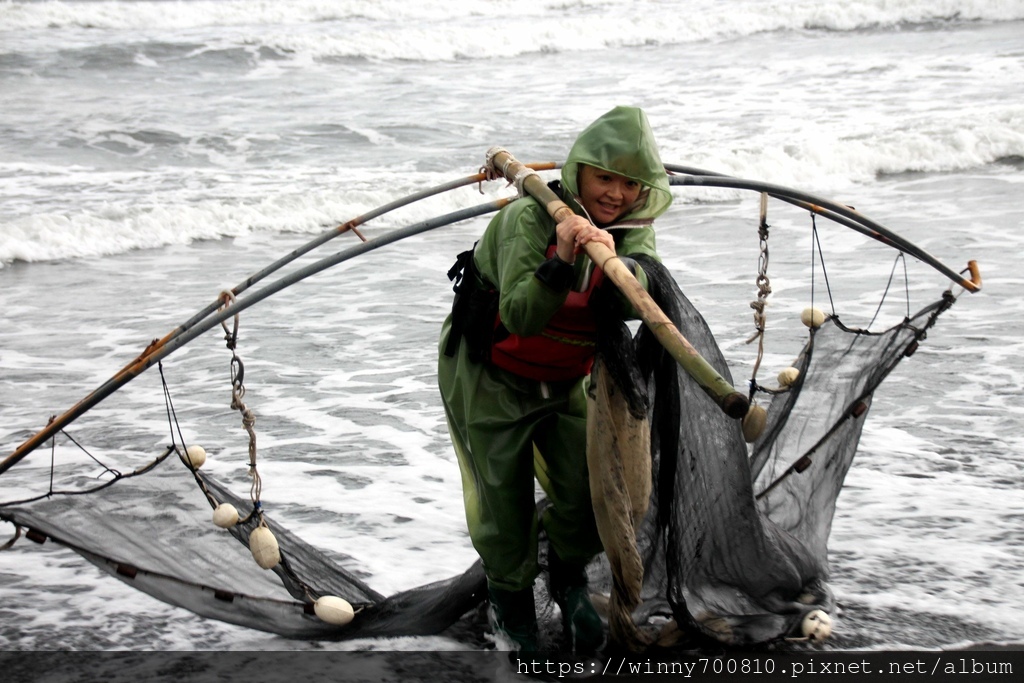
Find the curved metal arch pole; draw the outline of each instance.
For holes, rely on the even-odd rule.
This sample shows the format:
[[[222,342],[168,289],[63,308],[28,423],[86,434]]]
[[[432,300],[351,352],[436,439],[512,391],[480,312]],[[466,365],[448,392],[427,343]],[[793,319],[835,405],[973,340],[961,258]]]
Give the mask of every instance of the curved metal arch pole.
[[[223,306],[223,297],[209,305],[163,338],[154,341],[132,362],[62,415],[51,420],[48,426],[24,443],[0,464],[0,475],[48,439],[129,381],[178,348],[244,309],[305,278],[362,253],[431,229],[500,209],[512,199],[502,199],[428,220],[368,241],[303,268],[223,310],[211,320],[199,324]],[[923,261],[972,293],[982,288],[975,261],[967,264],[973,279],[967,280],[916,246],[848,207],[810,194],[771,184],[741,179],[697,168],[666,164],[670,185],[723,187],[761,192],[816,213],[882,242],[900,249]],[[248,278],[230,291],[237,296],[255,284],[301,256],[365,222],[401,207],[436,194],[484,180],[482,173],[454,180],[391,202],[329,230]],[[560,163],[525,164],[535,170],[559,169]]]
[[[669,175],[670,185],[687,186],[719,187],[763,192],[776,198],[814,212],[890,246],[902,250],[927,264],[968,291],[975,292],[981,289],[980,275],[975,260],[968,263],[971,279],[967,279],[915,245],[876,222],[842,204],[793,189],[767,183],[714,174],[701,175]],[[667,170],[688,173],[683,167],[666,165]]]
[[[488,179],[483,172],[452,180],[392,201],[338,225],[322,233],[313,239],[248,277],[229,291],[236,296],[246,291],[254,285],[298,258],[323,245],[338,236],[347,232],[354,232],[363,242],[367,241],[357,228],[371,220],[418,201],[462,187],[482,182]],[[223,305],[223,300],[218,298],[165,336],[160,342],[165,343],[185,332],[217,310]],[[561,164],[554,162],[540,162],[527,165],[535,170],[552,170],[560,168]]]
[[[238,300],[202,321],[196,321],[187,329],[179,326],[177,334],[153,342],[134,360],[60,416],[53,418],[46,427],[27,440],[0,463],[0,476],[65,427],[120,388],[171,353],[222,322],[287,287],[333,266],[365,253],[421,233],[499,210],[516,198],[503,198],[433,218],[384,234],[306,266],[252,293],[243,300]]]

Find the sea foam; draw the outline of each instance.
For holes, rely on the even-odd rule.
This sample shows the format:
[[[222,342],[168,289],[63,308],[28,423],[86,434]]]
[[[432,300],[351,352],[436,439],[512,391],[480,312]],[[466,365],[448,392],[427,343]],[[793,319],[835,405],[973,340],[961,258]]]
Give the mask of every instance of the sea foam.
[[[518,1],[512,11],[506,3],[480,2],[454,3],[438,0],[410,3],[399,0],[354,0],[332,3],[310,0],[270,3],[201,0],[192,2],[49,2],[0,4],[0,31],[15,33],[81,29],[102,40],[105,32],[131,30],[143,36],[170,30],[188,31],[198,38],[213,28],[216,36],[231,34],[289,54],[314,54],[317,58],[354,57],[369,59],[437,60],[507,57],[519,54],[587,50],[625,46],[664,45],[733,38],[767,32],[812,30],[849,31],[964,21],[1013,21],[1024,19],[1024,4],[1018,0],[849,0],[842,2],[765,2],[746,0],[724,4],[711,0],[662,2],[647,9],[630,4],[591,0],[560,4],[542,0]],[[88,43],[88,33],[77,38]]]

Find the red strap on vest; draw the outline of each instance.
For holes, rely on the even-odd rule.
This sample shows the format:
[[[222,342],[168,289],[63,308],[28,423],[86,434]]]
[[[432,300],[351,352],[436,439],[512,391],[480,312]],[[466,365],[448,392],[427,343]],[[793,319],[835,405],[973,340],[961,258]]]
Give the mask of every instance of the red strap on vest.
[[[581,292],[570,291],[563,305],[558,309],[540,334],[527,336],[511,334],[492,345],[491,360],[497,366],[521,376],[538,381],[560,381],[577,379],[590,373],[596,351],[597,325],[589,302],[594,289],[603,281],[603,271],[595,267],[586,290]],[[500,313],[495,320],[496,331],[501,326]],[[552,257],[555,247],[551,246],[548,251],[548,257]]]

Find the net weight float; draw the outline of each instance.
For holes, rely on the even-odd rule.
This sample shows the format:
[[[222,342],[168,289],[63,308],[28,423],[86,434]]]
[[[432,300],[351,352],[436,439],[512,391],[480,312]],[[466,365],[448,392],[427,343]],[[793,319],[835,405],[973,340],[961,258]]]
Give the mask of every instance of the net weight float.
[[[222,503],[215,508],[213,512],[212,519],[213,523],[218,527],[226,529],[231,527],[238,523],[240,517],[236,508],[231,503]]]
[[[742,418],[742,430],[746,443],[752,443],[760,437],[764,430],[767,420],[767,412],[765,408],[756,404],[752,404],[746,415]]]
[[[797,381],[800,375],[799,369],[792,367],[788,367],[779,372],[777,379],[780,386],[784,388],[792,387]]]
[[[347,601],[340,597],[329,595],[319,597],[314,604],[314,613],[318,618],[327,623],[341,626],[346,625],[352,621],[354,617],[354,611],[352,605]]]
[[[271,569],[280,563],[281,557],[278,543],[275,537],[267,526],[258,526],[251,533],[249,537],[249,547],[255,561],[262,569]]]
[[[813,610],[805,615],[801,623],[801,631],[806,638],[816,641],[822,641],[830,637],[832,630],[832,620],[830,616],[822,610]]]
[[[828,317],[823,311],[815,307],[809,307],[802,310],[800,318],[802,323],[807,327],[811,329],[817,329],[823,324]]]
[[[179,456],[183,463],[192,469],[199,469],[205,464],[207,457],[206,451],[202,446],[193,444],[187,447],[184,452],[179,451]]]

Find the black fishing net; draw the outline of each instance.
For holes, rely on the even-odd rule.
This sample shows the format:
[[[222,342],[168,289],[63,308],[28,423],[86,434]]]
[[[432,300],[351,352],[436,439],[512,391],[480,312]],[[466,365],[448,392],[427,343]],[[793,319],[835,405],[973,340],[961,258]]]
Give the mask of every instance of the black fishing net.
[[[765,643],[800,634],[801,621],[813,610],[832,611],[827,545],[835,503],[855,453],[873,391],[953,301],[949,295],[879,335],[846,328],[834,317],[810,332],[797,364],[800,379],[786,391],[757,399],[768,403],[766,428],[753,445],[746,444],[738,421],[728,418],[662,348],[645,327],[634,336],[606,333],[602,354],[608,368],[634,403],[650,413],[653,481],[651,505],[636,534],[644,566],[643,600],[632,616],[639,624],[660,636],[661,647],[698,647],[703,640],[732,646]],[[225,533],[180,510],[157,471],[87,495],[51,496],[31,503],[0,505],[0,517],[27,531],[30,539],[60,542],[134,588],[203,616],[299,639],[335,639],[447,633],[473,647],[486,647],[482,602],[487,592],[479,562],[457,577],[386,596],[375,591],[348,567],[351,558],[317,549],[264,515],[280,546],[281,562],[270,572],[257,567],[246,548],[256,517],[229,530],[241,544],[228,542]],[[641,259],[655,300],[706,359],[731,383],[728,367],[706,323],[661,264]],[[350,602],[357,614],[347,626],[328,624],[316,616],[313,603],[323,595],[338,596]],[[253,507],[210,475],[195,472],[206,501],[231,503],[245,516]],[[537,585],[545,644],[559,647],[558,620],[542,581]],[[600,557],[590,568],[593,593],[606,596],[613,588],[607,561]],[[144,513],[130,501],[147,500]]]
[[[228,530],[242,545],[225,538],[228,533],[209,524],[209,514],[181,502],[180,472],[150,477],[83,496],[57,496],[27,505],[0,508],[0,517],[28,529],[27,535],[36,542],[48,539],[68,547],[122,581],[162,601],[185,608],[202,616],[299,639],[330,639],[438,634],[478,604],[485,593],[483,574],[478,562],[453,579],[385,596],[372,589],[346,566],[356,562],[344,555],[326,553],[299,538],[264,515],[264,519],[280,544],[281,562],[270,571],[259,568],[247,550],[249,535],[257,524],[256,519],[240,522]],[[358,613],[356,618],[343,628],[324,622],[313,611],[313,603],[323,594],[344,597]],[[196,471],[197,479],[217,501],[234,505],[240,511],[252,510],[252,502],[237,496],[210,475]]]
[[[666,601],[681,628],[732,645],[763,643],[801,634],[800,624],[812,610],[832,611],[835,605],[828,587],[827,541],[838,495],[853,459],[873,391],[902,358],[908,355],[952,299],[944,298],[882,334],[847,329],[835,317],[811,332],[796,364],[800,379],[786,391],[770,395],[766,427],[749,452],[738,422],[727,417],[662,348],[645,327],[636,337],[636,350],[651,397],[652,454],[655,484],[642,541],[645,548],[646,592],[652,602]],[[652,260],[639,259],[651,281],[652,296],[702,355],[731,383],[728,366],[704,319],[676,285],[668,271]]]

